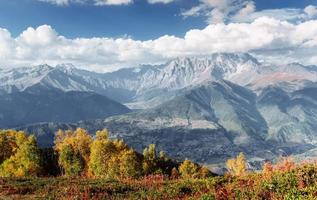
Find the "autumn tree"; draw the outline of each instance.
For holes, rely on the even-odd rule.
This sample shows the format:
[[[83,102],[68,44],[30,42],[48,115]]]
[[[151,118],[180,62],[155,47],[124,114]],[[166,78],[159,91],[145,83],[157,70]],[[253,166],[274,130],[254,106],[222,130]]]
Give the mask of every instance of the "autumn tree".
[[[144,149],[143,154],[144,158],[142,166],[145,174],[149,174],[154,173],[157,169],[157,160],[156,145],[154,144],[150,144],[149,146]]]
[[[115,144],[108,139],[108,135],[107,131],[103,131],[101,132],[97,132],[96,134],[96,138],[91,145],[90,150],[91,153],[90,158],[89,165],[88,163],[89,169],[89,174],[90,174],[97,177],[102,177],[107,176],[108,168],[109,163],[112,157],[116,152],[116,148]]]
[[[115,178],[136,177],[141,174],[141,165],[138,157],[135,151],[131,149],[121,140],[109,140],[107,130],[103,130],[96,133],[96,138],[91,146],[91,154],[89,164],[89,172],[92,176],[99,177]]]
[[[120,177],[136,177],[140,176],[142,172],[141,167],[141,163],[135,151],[131,149],[127,150],[125,150],[119,155],[120,161],[119,159],[120,167]]]
[[[78,151],[77,151],[69,144],[65,144],[60,147],[59,155],[59,159],[58,161],[60,165],[63,169],[66,176],[76,176],[80,175],[83,171],[85,166],[84,167],[84,162],[83,158]]]
[[[5,141],[10,141],[5,148],[9,148],[11,154],[10,158],[4,160],[0,166],[0,177],[19,177],[34,176],[38,175],[41,171],[40,161],[39,150],[37,146],[36,138],[33,136],[27,136],[23,132],[19,132],[9,131],[8,137]]]
[[[227,161],[226,165],[228,170],[232,175],[239,176],[245,175],[247,171],[247,164],[245,156],[243,153],[240,153],[236,158],[230,159]]]
[[[201,167],[198,172],[198,173],[199,178],[207,178],[211,176],[211,174],[210,170],[206,167]]]
[[[18,148],[18,142],[20,142],[20,143],[26,140],[27,137],[24,132],[20,131],[10,130],[1,130],[0,133],[0,164],[4,162],[5,160],[9,158],[16,153],[16,152]]]
[[[179,171],[182,178],[186,179],[193,178],[197,176],[198,168],[198,166],[194,163],[187,159],[185,159],[185,160],[179,167]]]
[[[154,144],[150,144],[149,147],[145,148],[143,152],[144,158],[145,159],[150,161],[154,161],[157,157],[156,149],[156,145]]]
[[[88,164],[90,157],[90,146],[92,142],[92,138],[87,131],[81,128],[79,128],[74,131],[63,131],[59,130],[56,135],[55,142],[55,149],[59,155],[59,159],[58,161],[65,174],[70,176],[77,175],[83,175],[87,172],[88,168]]]
[[[274,170],[274,166],[271,164],[273,163],[267,162],[265,163],[264,164],[262,168],[262,174],[264,178],[271,178],[273,175]]]

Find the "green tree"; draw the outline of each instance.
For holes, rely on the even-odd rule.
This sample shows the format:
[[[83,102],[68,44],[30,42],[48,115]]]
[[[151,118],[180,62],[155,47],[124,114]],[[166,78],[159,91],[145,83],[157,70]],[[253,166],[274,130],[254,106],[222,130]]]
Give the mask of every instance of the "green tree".
[[[141,167],[141,165],[138,157],[135,151],[131,149],[130,149],[122,152],[120,156],[120,176],[123,177],[136,177],[140,176],[142,172]]]
[[[145,148],[143,152],[144,158],[147,160],[151,161],[155,161],[157,157],[156,150],[156,145],[154,144],[150,144],[149,147]]]
[[[79,152],[77,152],[73,149],[71,145],[67,144],[62,145],[59,152],[59,164],[62,168],[66,176],[77,176],[81,174],[84,168],[84,162],[82,157]]]
[[[144,158],[142,166],[145,174],[149,174],[153,173],[158,170],[157,167],[157,159],[156,146],[155,144],[151,144],[146,148],[144,149],[143,154]]]

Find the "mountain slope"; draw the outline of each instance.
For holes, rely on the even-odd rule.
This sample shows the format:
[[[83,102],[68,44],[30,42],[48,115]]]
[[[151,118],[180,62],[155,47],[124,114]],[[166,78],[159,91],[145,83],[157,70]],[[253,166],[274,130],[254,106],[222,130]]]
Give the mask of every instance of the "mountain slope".
[[[268,139],[278,141],[284,143],[297,142],[295,143],[317,144],[317,86],[315,85],[314,87],[310,86],[291,92],[279,87],[273,86],[263,89],[257,100],[258,108],[261,114],[265,119],[268,125]]]
[[[159,106],[154,108],[100,120],[82,122],[62,126],[71,127],[83,127],[93,132],[99,129],[107,128],[112,132],[111,137],[122,138],[130,145],[140,151],[147,145],[151,143],[156,143],[160,149],[167,151],[171,155],[177,158],[189,158],[201,163],[216,163],[221,162],[241,151],[245,152],[249,155],[260,155],[263,149],[270,148],[265,142],[266,130],[265,122],[255,107],[256,96],[250,91],[227,81],[220,81],[218,82],[210,82],[185,90],[173,99]],[[31,132],[36,131],[42,133],[41,127],[47,130],[48,124],[39,124],[19,128]],[[51,129],[50,134],[58,129],[61,125],[50,125]],[[274,153],[268,152],[267,157],[273,157]]]
[[[276,65],[261,63],[249,54],[240,54],[218,53],[203,57],[187,57],[175,59],[163,65],[157,66],[141,66],[137,68],[122,69],[111,73],[98,73],[77,69],[71,65],[59,65],[54,68],[46,65],[7,70],[3,70],[0,75],[0,93],[10,93],[18,91],[25,91],[36,92],[44,90],[77,91],[85,91],[93,92],[110,97],[110,98],[125,104],[132,108],[138,109],[154,107],[165,101],[172,99],[178,91],[188,87],[195,86],[209,81],[226,80],[253,90],[258,91],[270,85],[280,84],[284,82],[293,83],[294,87],[298,86],[305,85],[307,81],[313,82],[317,81],[317,66],[305,66],[295,63],[287,65]]]
[[[130,111],[128,108],[103,96],[97,94],[86,92],[71,92],[47,91],[44,93],[36,93],[20,92],[9,94],[4,94],[0,95],[0,128],[18,126],[25,124],[28,124],[42,122],[73,122],[81,120],[104,118],[115,115],[126,113]]]
[[[130,113],[104,119],[83,121],[71,123],[45,123],[22,126],[18,128],[39,134],[44,145],[51,145],[54,133],[59,128],[69,128],[82,127],[94,132],[99,129],[108,128],[112,133],[112,137],[124,138],[131,146],[140,151],[149,143],[156,143],[160,149],[167,151],[171,155],[177,158],[189,158],[197,162],[209,164],[222,162],[228,158],[242,151],[246,153],[249,159],[262,162],[267,159],[271,160],[281,155],[302,154],[308,150],[316,148],[317,130],[317,66],[305,66],[295,63],[284,65],[276,65],[259,62],[249,54],[214,54],[207,57],[197,58],[178,58],[160,66],[142,66],[132,69],[122,69],[116,72],[101,74],[77,69],[70,66],[58,66],[54,68],[46,66],[35,69],[23,69],[8,71],[0,74],[0,87],[5,95],[12,95],[19,91],[31,95],[40,95],[46,92],[53,93],[75,91],[99,93],[121,101],[132,108],[144,109]],[[63,99],[60,103],[64,102],[68,105],[69,101]],[[85,113],[94,110],[90,108]],[[72,115],[79,115],[71,111]],[[86,102],[90,105],[95,103]]]

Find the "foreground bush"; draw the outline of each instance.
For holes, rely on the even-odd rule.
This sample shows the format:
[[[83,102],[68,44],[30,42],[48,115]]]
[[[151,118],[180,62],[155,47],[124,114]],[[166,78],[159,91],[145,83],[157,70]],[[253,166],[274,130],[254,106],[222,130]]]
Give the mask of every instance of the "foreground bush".
[[[317,199],[317,165],[314,163],[297,165],[290,170],[280,170],[276,165],[272,165],[274,169],[269,177],[262,173],[249,172],[243,176],[237,176],[227,175],[200,179],[195,178],[181,179],[169,179],[161,175],[151,175],[138,179],[108,180],[109,179],[66,178],[58,177],[54,178],[0,179],[0,199],[3,195],[8,199],[13,196],[16,199],[115,199],[121,199],[154,200],[159,199],[178,200],[182,199],[205,200],[234,200],[238,199],[245,200],[251,199],[256,200],[312,200]]]

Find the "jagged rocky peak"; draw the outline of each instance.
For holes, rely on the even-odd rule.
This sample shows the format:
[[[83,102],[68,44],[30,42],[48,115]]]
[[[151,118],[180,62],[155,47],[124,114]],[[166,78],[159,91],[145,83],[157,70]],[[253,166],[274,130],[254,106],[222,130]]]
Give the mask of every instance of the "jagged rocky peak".
[[[172,73],[176,73],[177,71],[198,73],[204,71],[202,72],[207,72],[208,69],[210,73],[218,78],[222,78],[226,76],[229,76],[234,73],[238,73],[244,70],[248,70],[257,68],[260,64],[258,60],[251,55],[247,53],[216,53],[209,56],[197,57],[179,57],[173,60],[167,64],[164,71]]]
[[[55,68],[47,64],[41,64],[43,65],[39,65],[32,67],[26,67],[29,69],[33,71],[49,71]]]
[[[53,69],[53,67],[46,64],[41,64],[43,65],[27,66],[15,68],[11,68],[3,69],[3,76],[6,75],[12,75],[12,76],[16,74],[16,75],[20,74],[23,75],[33,73],[41,73],[49,71]]]
[[[180,66],[192,65],[196,64],[203,63],[206,65],[213,63],[242,63],[251,62],[255,64],[260,64],[258,60],[254,57],[248,53],[215,53],[208,56],[202,56],[198,57],[192,56],[194,57],[178,57],[170,62],[169,64],[172,64]]]
[[[64,63],[56,65],[56,69],[58,69],[65,72],[71,72],[78,69],[79,68],[77,68],[71,63]]]

